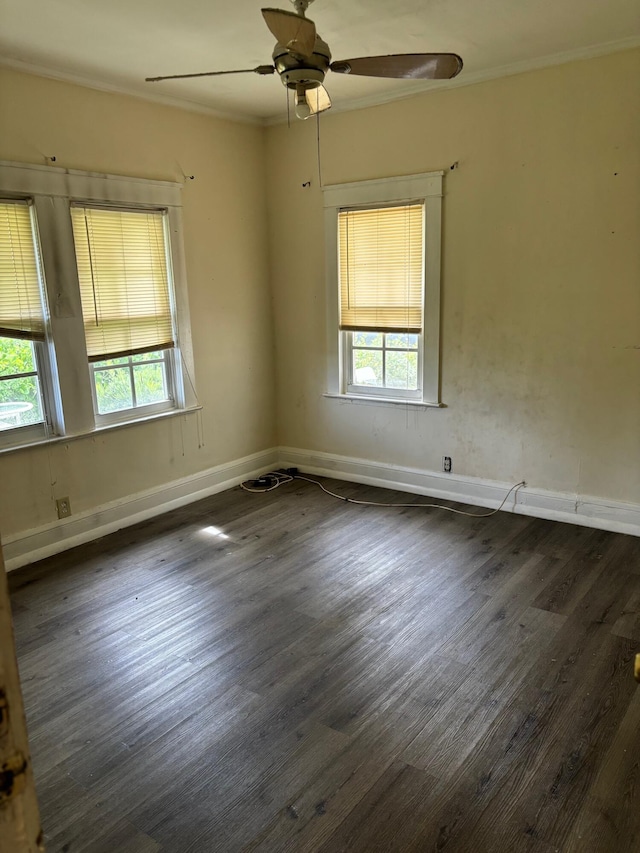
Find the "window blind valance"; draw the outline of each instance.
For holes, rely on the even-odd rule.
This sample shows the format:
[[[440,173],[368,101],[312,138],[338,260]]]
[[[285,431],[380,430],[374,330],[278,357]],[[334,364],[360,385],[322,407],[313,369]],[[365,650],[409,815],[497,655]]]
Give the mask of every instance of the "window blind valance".
[[[164,226],[164,213],[160,211],[130,211],[74,205],[71,212],[88,357],[90,362],[173,347],[174,343]]]
[[[38,260],[34,241],[30,205],[25,201],[1,201],[0,206],[0,336],[36,341],[45,340],[45,321],[41,293]]]
[[[421,333],[423,320],[424,210],[422,203],[375,209],[351,210],[340,211],[338,215],[338,233],[340,294],[340,329],[356,331],[383,330],[389,332]]]

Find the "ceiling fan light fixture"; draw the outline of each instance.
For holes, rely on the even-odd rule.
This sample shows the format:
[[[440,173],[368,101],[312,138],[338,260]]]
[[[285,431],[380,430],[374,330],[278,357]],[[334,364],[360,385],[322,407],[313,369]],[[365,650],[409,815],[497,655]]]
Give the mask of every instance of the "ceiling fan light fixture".
[[[399,79],[448,80],[458,75],[463,67],[462,59],[455,53],[430,53],[396,54],[362,57],[332,62],[329,46],[317,33],[314,22],[306,18],[306,9],[315,0],[291,0],[296,12],[275,8],[262,8],[262,14],[268,28],[277,40],[272,55],[273,65],[260,65],[255,68],[194,73],[145,78],[147,82],[215,76],[243,73],[255,73],[266,76],[276,73],[285,87],[295,91],[295,115],[301,120],[331,108],[331,100],[323,85],[327,71],[345,75]]]
[[[311,107],[307,101],[305,88],[302,86],[297,86],[295,93],[295,114],[298,119],[304,120],[310,117],[312,113]]]

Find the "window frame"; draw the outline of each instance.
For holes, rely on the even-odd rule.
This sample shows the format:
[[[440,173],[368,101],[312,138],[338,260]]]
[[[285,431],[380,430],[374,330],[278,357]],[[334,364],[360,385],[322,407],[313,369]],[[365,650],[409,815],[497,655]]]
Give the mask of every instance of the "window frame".
[[[70,206],[80,207],[85,206],[100,210],[122,211],[126,213],[133,213],[150,211],[162,215],[162,230],[164,241],[164,252],[166,268],[168,293],[172,324],[172,335],[176,343],[174,347],[161,349],[165,354],[161,360],[164,366],[168,392],[167,400],[141,406],[137,405],[108,413],[100,413],[98,405],[95,377],[96,372],[95,363],[88,358],[88,363],[95,420],[98,427],[140,419],[145,419],[156,414],[166,413],[180,407],[177,401],[184,401],[184,387],[181,376],[177,370],[177,361],[174,354],[178,346],[178,332],[176,320],[176,304],[168,222],[168,212],[166,208],[155,208],[150,206],[112,205],[73,201]],[[133,397],[135,398],[134,382],[132,382]],[[98,370],[115,369],[115,368],[98,368]]]
[[[387,397],[403,400],[421,400],[423,383],[423,358],[422,333],[409,333],[417,336],[418,340],[417,347],[393,347],[387,346],[384,331],[377,332],[383,336],[383,342],[381,347],[363,347],[354,345],[353,340],[354,331],[343,331],[341,335],[341,345],[344,351],[342,356],[345,367],[345,393],[349,395],[353,394],[370,396],[380,390]],[[369,350],[383,353],[383,364],[388,352],[417,352],[417,389],[406,389],[381,386],[368,386],[356,383],[354,379],[353,356],[355,350]]]
[[[22,425],[0,430],[0,449],[23,445],[44,439],[52,433],[52,414],[56,409],[56,395],[55,384],[53,380],[54,372],[51,365],[51,348],[48,305],[36,210],[32,198],[22,193],[0,191],[0,202],[25,204],[28,208],[35,259],[37,269],[44,322],[45,340],[31,340],[36,370],[21,375],[35,375],[38,380],[43,419],[37,423]],[[16,377],[6,376],[1,381]]]
[[[10,199],[17,198],[30,200],[36,225],[35,236],[39,246],[47,321],[44,372],[41,376],[42,392],[49,404],[50,423],[41,439],[88,434],[111,425],[146,421],[151,417],[186,411],[197,407],[183,240],[181,196],[182,184],[63,169],[53,166],[42,166],[0,161],[0,196]],[[172,354],[174,369],[174,404],[154,411],[155,405],[122,410],[116,417],[98,415],[94,405],[92,373],[87,354],[70,210],[71,203],[135,210],[165,210],[165,242],[176,346]]]
[[[43,419],[36,423],[21,425],[0,429],[0,448],[17,446],[39,440],[48,435],[51,429],[50,408],[50,385],[48,381],[48,361],[46,341],[30,341],[33,348],[33,356],[36,369],[25,373],[8,375],[0,378],[0,382],[7,381],[13,378],[18,378],[26,376],[36,376],[38,383]]]
[[[323,186],[327,299],[327,335],[328,359],[327,395],[334,397],[441,407],[440,365],[441,231],[443,170],[419,174]],[[344,209],[374,209],[397,204],[408,204],[417,202],[424,204],[424,252],[423,325],[419,343],[422,369],[421,384],[417,393],[411,392],[396,393],[399,389],[376,388],[372,386],[355,386],[350,382],[351,354],[347,339],[348,333],[339,330],[339,285],[338,214]]]
[[[176,393],[175,386],[175,368],[173,356],[173,348],[160,350],[164,355],[160,358],[137,362],[133,361],[133,356],[129,356],[129,361],[125,364],[102,367],[95,367],[101,362],[90,362],[89,367],[91,378],[91,384],[95,415],[98,424],[106,424],[120,422],[129,420],[133,411],[141,418],[146,418],[153,415],[173,410],[175,406]],[[126,368],[129,370],[132,395],[135,399],[135,386],[134,369],[137,364],[163,364],[168,395],[166,400],[140,405],[134,404],[134,406],[107,413],[99,413],[96,383],[95,379],[96,373]]]

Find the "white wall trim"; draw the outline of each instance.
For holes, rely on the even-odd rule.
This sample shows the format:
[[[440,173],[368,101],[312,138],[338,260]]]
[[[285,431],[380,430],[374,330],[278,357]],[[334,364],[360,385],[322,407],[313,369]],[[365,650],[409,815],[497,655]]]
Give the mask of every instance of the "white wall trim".
[[[462,87],[570,62],[588,59],[633,49],[640,46],[640,38],[634,35],[621,39],[573,49],[488,69],[462,73],[452,80],[413,82],[410,90],[404,88],[357,99],[344,99],[333,103],[331,114],[366,108],[414,97],[427,91]],[[185,97],[173,96],[130,82],[110,82],[57,68],[49,67],[9,57],[0,57],[0,67],[5,67],[15,71],[73,84],[100,91],[137,98],[162,105],[198,113],[223,120],[267,127],[286,123],[286,113],[280,111],[275,115],[262,117],[232,110],[226,111]]]
[[[302,472],[407,492],[484,507],[497,508],[513,484],[454,474],[449,474],[399,466],[327,453],[287,447],[280,447],[280,467],[297,467]],[[519,514],[640,536],[640,505],[591,496],[554,492],[526,486],[520,489],[515,498],[510,497],[503,510]]]
[[[149,490],[98,507],[88,512],[10,536],[3,540],[3,550],[7,571],[12,570],[228,489],[261,473],[281,467],[297,467],[304,473],[370,485],[483,507],[497,508],[513,484],[405,467],[299,448],[270,448]],[[640,536],[640,505],[596,497],[555,492],[524,487],[505,503],[504,511],[616,532]]]
[[[102,202],[168,207],[180,207],[182,203],[182,183],[92,172],[55,166],[1,160],[0,165],[0,183],[3,192],[31,196],[60,197],[70,202],[76,200]]]
[[[277,448],[271,448],[168,483],[158,488],[141,492],[123,499],[105,504],[86,512],[5,538],[2,543],[6,567],[9,571],[103,536],[230,488],[266,470],[270,470],[277,465],[278,453]]]

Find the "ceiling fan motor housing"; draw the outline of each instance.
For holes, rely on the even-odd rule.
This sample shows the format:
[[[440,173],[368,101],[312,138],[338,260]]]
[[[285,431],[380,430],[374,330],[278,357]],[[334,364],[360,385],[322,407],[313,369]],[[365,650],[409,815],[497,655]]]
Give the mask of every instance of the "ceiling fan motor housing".
[[[281,44],[277,43],[272,54],[274,65],[284,86],[296,90],[300,87],[309,88],[314,88],[322,84],[331,61],[331,55],[328,45],[317,35],[313,52],[308,58],[296,54]]]

